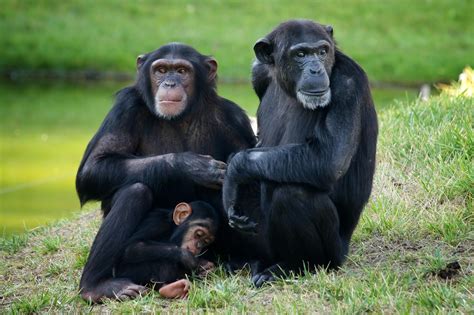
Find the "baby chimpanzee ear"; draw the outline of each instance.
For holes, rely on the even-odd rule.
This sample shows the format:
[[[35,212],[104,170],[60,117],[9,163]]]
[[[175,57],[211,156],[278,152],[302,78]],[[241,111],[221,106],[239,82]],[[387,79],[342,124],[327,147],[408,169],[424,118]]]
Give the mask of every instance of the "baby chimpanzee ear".
[[[192,209],[190,205],[187,203],[183,202],[176,205],[176,206],[173,213],[173,220],[176,225],[180,225],[187,218],[192,214]]]

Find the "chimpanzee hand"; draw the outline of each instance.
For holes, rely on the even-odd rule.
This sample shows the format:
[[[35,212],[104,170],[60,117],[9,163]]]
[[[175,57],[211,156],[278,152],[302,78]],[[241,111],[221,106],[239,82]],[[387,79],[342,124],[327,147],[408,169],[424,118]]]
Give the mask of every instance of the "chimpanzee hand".
[[[196,183],[203,186],[219,190],[223,183],[227,165],[224,162],[216,160],[212,157],[208,155],[202,155],[191,152],[186,152],[177,155],[176,165],[179,170],[184,173],[187,178]]]
[[[207,275],[215,269],[215,264],[210,261],[204,259],[200,259],[198,264],[197,271],[198,276],[203,277],[207,276]]]
[[[233,156],[229,163],[223,187],[223,199],[224,207],[227,212],[229,224],[232,228],[245,233],[251,233],[253,234],[257,232],[257,223],[251,221],[249,217],[244,214],[238,215],[239,211],[236,207],[239,185],[244,183],[251,178],[249,173],[247,167],[251,167],[252,162],[250,158],[253,152],[249,154],[247,151],[242,151]]]
[[[198,267],[199,263],[199,259],[194,256],[190,251],[185,249],[181,249],[181,254],[180,261],[184,268],[191,271],[191,270],[195,270]]]

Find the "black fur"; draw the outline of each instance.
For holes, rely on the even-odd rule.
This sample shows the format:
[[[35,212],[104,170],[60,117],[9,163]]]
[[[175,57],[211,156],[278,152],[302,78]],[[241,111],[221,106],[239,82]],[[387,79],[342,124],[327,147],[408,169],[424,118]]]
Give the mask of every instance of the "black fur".
[[[303,265],[337,267],[342,264],[348,251],[350,239],[371,192],[375,165],[376,142],[378,130],[377,119],[366,75],[358,64],[335,48],[331,29],[307,20],[294,20],[282,24],[256,45],[257,59],[253,67],[253,86],[261,101],[258,111],[259,147],[236,154],[229,163],[224,184],[224,205],[228,212],[230,224],[237,229],[255,232],[265,236],[270,252],[269,257],[261,257],[260,269],[253,279],[256,285],[292,271],[299,272]],[[312,109],[305,109],[295,96],[295,86],[299,78],[288,56],[288,48],[300,43],[313,44],[322,39],[330,43],[332,54],[327,56],[324,66],[329,77],[329,86],[332,97],[328,105]],[[264,218],[258,225],[250,219],[246,208],[238,206],[239,186],[258,179],[261,184],[260,205]],[[257,57],[267,51],[259,51],[258,44],[273,48],[265,58]],[[314,83],[314,89],[320,88]]]
[[[115,104],[88,145],[78,171],[76,181],[77,191],[82,204],[90,200],[101,200],[104,220],[93,243],[80,283],[83,292],[92,291],[103,281],[112,277],[112,267],[124,245],[152,208],[170,208],[183,201],[203,200],[209,203],[224,215],[219,187],[221,172],[214,160],[225,161],[231,153],[254,146],[256,141],[247,116],[236,104],[217,95],[215,80],[208,81],[208,70],[205,61],[208,57],[183,44],[171,43],[140,58],[138,78],[134,85],[117,92]],[[191,61],[195,71],[195,95],[189,102],[185,111],[181,116],[171,120],[162,119],[153,114],[154,99],[151,93],[149,70],[151,63],[158,58],[181,58]],[[216,247],[226,252],[234,238],[225,231],[217,239]]]
[[[156,208],[150,211],[138,228],[127,242],[121,256],[116,264],[114,276],[118,278],[125,278],[141,285],[155,285],[155,290],[166,284],[188,277],[199,265],[199,259],[191,255],[185,250],[181,249],[183,237],[191,224],[199,219],[210,221],[211,226],[206,226],[211,233],[215,233],[219,226],[219,217],[215,209],[210,205],[201,201],[190,202],[192,213],[179,227],[175,225],[172,218],[173,210]]]

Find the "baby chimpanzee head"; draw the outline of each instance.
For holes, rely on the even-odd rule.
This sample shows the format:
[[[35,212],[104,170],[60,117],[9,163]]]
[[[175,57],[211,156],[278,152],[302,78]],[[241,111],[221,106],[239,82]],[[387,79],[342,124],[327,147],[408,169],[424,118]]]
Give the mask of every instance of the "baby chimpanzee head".
[[[219,227],[219,217],[215,209],[208,203],[201,201],[196,201],[189,203],[179,203],[175,208],[173,214],[173,220],[177,227],[173,233],[170,240],[182,248],[188,250],[195,255],[200,254],[204,248],[210,245],[214,240]]]

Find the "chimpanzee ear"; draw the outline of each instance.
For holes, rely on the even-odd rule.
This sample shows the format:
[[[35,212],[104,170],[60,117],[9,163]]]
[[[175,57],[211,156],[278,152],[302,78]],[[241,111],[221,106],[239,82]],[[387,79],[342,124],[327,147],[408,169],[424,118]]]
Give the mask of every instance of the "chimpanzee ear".
[[[217,72],[218,64],[215,58],[210,57],[208,58],[207,58],[206,62],[208,69],[208,82],[210,82],[214,81],[217,75]]]
[[[136,60],[136,64],[137,70],[139,70],[145,62],[146,60],[146,55],[144,54],[142,54],[138,56]]]
[[[326,27],[325,25],[325,28],[328,34],[332,37],[333,37],[333,27],[331,25],[327,25]]]
[[[190,205],[187,203],[183,202],[176,205],[176,206],[173,213],[173,220],[176,225],[179,225],[187,218],[192,214],[192,209]]]
[[[261,63],[268,64],[273,64],[274,60],[272,54],[273,51],[273,47],[270,41],[266,38],[262,38],[257,41],[254,46],[254,51],[257,58]]]

